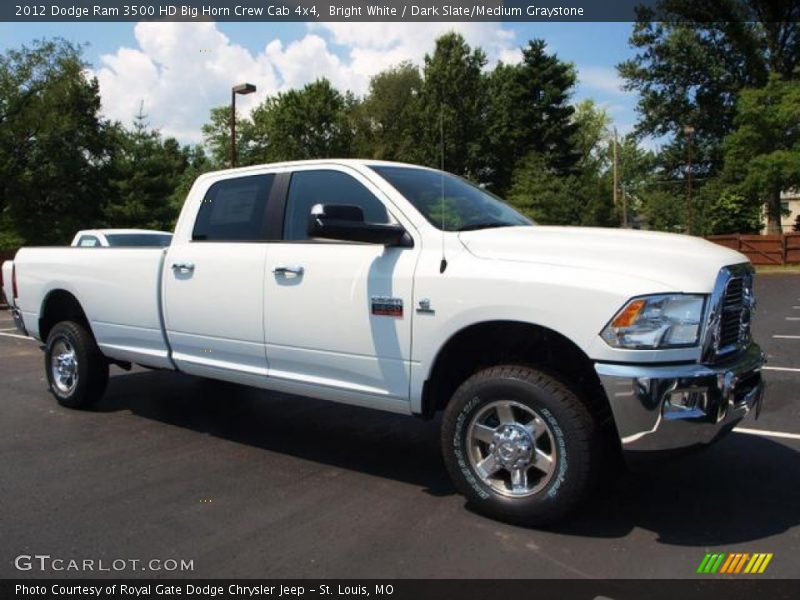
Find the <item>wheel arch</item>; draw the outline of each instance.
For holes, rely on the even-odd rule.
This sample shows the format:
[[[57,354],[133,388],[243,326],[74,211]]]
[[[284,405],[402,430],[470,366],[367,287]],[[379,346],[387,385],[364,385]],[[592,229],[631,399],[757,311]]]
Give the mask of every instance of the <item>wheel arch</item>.
[[[564,335],[548,327],[528,322],[512,320],[489,320],[467,326],[454,333],[437,352],[423,387],[421,407],[422,416],[431,417],[437,412],[444,409],[458,386],[473,374],[482,369],[503,364],[514,364],[538,368],[556,377],[565,385],[581,396],[602,425],[608,423],[613,427],[613,420],[608,400],[592,361],[580,347]]]
[[[90,334],[94,337],[90,323],[80,302],[72,292],[59,288],[49,291],[42,300],[38,323],[40,340],[46,341],[52,327],[59,322],[68,320],[77,322],[84,326]]]

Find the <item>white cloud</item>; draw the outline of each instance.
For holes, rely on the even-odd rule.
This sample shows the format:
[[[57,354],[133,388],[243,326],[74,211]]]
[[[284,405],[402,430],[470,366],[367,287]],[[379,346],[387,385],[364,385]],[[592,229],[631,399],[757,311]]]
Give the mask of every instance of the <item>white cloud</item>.
[[[104,114],[109,117],[128,123],[138,111],[141,102],[152,126],[160,128],[165,135],[171,135],[186,141],[201,141],[200,126],[207,117],[210,108],[228,102],[230,86],[245,81],[258,82],[259,93],[240,99],[240,105],[247,109],[277,87],[277,79],[273,66],[264,54],[254,55],[245,48],[233,43],[211,23],[138,23],[134,30],[138,48],[120,48],[116,53],[101,56],[102,65],[95,73],[99,82]]]
[[[435,39],[444,34],[453,31],[461,33],[472,47],[480,46],[487,54],[491,64],[502,58],[511,58],[517,50],[514,33],[497,23],[442,22],[398,23],[371,23],[337,22],[308,25],[311,30],[324,30],[329,33],[333,44],[352,48],[351,58],[356,51],[370,50],[377,59],[390,55],[395,64],[398,60],[408,60],[421,65],[425,54],[433,50]],[[388,65],[377,62],[364,64],[368,69],[371,65],[376,72]]]
[[[322,33],[330,39],[331,46],[344,48],[348,58],[338,73],[328,75],[334,82],[359,94],[367,93],[370,78],[378,72],[402,62],[407,61],[422,66],[425,54],[433,51],[436,38],[446,33],[453,31],[461,33],[472,47],[481,47],[487,54],[490,67],[500,60],[507,62],[520,62],[521,54],[514,41],[514,33],[495,23],[368,23],[335,22],[309,25],[310,31]]]
[[[622,89],[622,81],[617,72],[613,67],[588,66],[578,66],[578,75],[580,83],[588,88],[608,94],[621,94],[625,93]]]
[[[499,52],[497,57],[499,61],[501,61],[506,64],[516,64],[521,62],[523,58],[522,49],[518,47],[512,48],[507,48]]]
[[[281,81],[281,89],[289,89],[299,87],[318,78],[326,77],[339,87],[348,78],[346,74],[347,68],[336,56],[328,51],[326,40],[316,35],[310,34],[299,40],[291,42],[285,48],[281,41],[277,39],[268,44],[265,51],[267,57],[280,73]]]
[[[294,41],[272,39],[260,52],[253,52],[224,35],[213,22],[174,23],[142,22],[134,27],[137,48],[120,47],[115,53],[101,56],[99,69],[92,72],[99,80],[104,115],[129,124],[143,103],[150,125],[183,141],[199,142],[202,138],[200,128],[207,119],[210,108],[228,103],[231,85],[247,81],[257,85],[258,93],[236,99],[237,105],[247,112],[276,91],[297,87],[321,77],[327,77],[339,88],[362,94],[367,91],[370,77],[384,69],[405,60],[420,64],[438,36],[454,30],[462,34],[470,45],[482,47],[487,53],[491,65],[498,61],[517,62],[521,57],[514,34],[497,23],[337,23],[310,24],[306,35]]]

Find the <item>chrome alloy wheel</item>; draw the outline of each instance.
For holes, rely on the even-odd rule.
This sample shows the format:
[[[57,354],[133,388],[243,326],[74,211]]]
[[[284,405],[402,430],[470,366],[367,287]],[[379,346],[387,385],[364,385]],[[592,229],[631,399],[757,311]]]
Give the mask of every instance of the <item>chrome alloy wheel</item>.
[[[547,485],[555,472],[557,461],[557,448],[551,428],[535,411],[522,403],[506,400],[489,402],[478,412],[469,424],[466,437],[469,460],[474,471],[484,483],[503,495],[511,497],[524,497],[537,493]]]
[[[59,392],[66,395],[70,395],[74,390],[78,381],[78,362],[75,350],[68,340],[62,338],[57,340],[52,347],[51,356],[51,373],[53,383]]]

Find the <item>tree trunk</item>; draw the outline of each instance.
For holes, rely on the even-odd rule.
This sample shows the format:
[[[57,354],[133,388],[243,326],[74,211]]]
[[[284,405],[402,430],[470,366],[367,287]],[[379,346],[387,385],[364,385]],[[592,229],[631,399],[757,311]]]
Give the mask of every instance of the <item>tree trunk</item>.
[[[773,191],[769,196],[766,204],[767,220],[767,234],[782,234],[781,219],[781,204],[780,191]]]

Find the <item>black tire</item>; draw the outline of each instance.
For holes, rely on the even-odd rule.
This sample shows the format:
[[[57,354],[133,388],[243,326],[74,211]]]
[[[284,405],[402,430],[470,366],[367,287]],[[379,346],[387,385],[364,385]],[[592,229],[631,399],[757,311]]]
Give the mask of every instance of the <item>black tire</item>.
[[[98,348],[92,335],[83,325],[72,321],[63,321],[56,324],[51,330],[48,336],[45,351],[45,367],[50,391],[61,405],[71,408],[88,408],[99,400],[105,392],[109,375],[109,364]],[[74,356],[75,366],[67,369],[63,378],[56,373],[58,357],[66,357],[68,361],[70,355]],[[69,372],[74,372],[77,376],[70,386]]]
[[[578,396],[552,376],[532,368],[517,366],[496,366],[478,372],[463,383],[456,391],[446,408],[442,425],[441,439],[444,462],[455,485],[477,511],[501,520],[535,526],[552,524],[575,507],[590,488],[598,468],[600,435],[597,423]],[[505,443],[510,435],[516,440],[522,439],[522,424],[501,416],[500,409],[506,410],[510,405],[513,418],[522,421],[532,418],[524,428],[531,434],[518,445]],[[501,468],[487,478],[487,473],[502,463],[507,464],[512,461],[510,469]],[[491,465],[478,472],[485,458],[491,458]],[[514,470],[519,477],[514,480]]]

